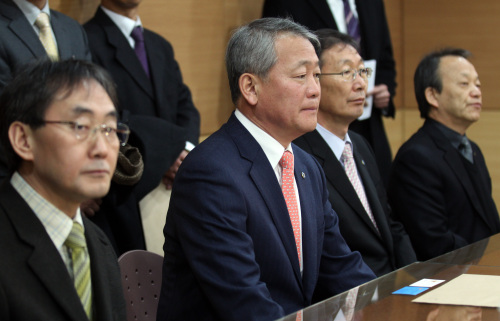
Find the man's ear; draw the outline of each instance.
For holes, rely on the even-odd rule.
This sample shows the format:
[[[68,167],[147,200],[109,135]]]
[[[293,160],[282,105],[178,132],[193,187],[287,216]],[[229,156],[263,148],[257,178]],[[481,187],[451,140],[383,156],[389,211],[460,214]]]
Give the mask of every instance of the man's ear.
[[[33,132],[29,126],[25,124],[18,121],[14,121],[10,126],[8,132],[9,139],[13,148],[17,155],[18,155],[24,160],[30,161],[33,160],[33,145],[32,134]]]
[[[432,106],[437,108],[439,107],[439,103],[437,98],[439,94],[436,89],[431,87],[427,87],[425,90],[425,96],[428,103]]]
[[[245,73],[240,76],[239,81],[239,85],[242,96],[247,102],[249,105],[254,106],[257,104],[258,100],[260,85],[261,81],[259,77],[249,73]]]

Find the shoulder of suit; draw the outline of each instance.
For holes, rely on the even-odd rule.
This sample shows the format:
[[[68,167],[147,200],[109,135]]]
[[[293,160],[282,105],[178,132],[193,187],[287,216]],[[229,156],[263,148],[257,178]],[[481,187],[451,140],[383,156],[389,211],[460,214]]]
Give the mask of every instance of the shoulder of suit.
[[[321,168],[321,167],[315,158],[310,154],[299,147],[300,148],[295,148],[293,149],[294,155],[295,160],[298,160],[305,164],[308,167],[317,168]]]
[[[81,27],[81,26],[79,22],[69,16],[66,15],[58,11],[52,10],[51,8],[51,16],[54,18],[58,19],[60,22],[70,24],[77,25],[80,29]]]
[[[150,39],[150,40],[154,40],[156,42],[161,43],[168,46],[168,47],[172,48],[172,46],[170,42],[165,38],[159,34],[149,29],[145,28],[144,29],[144,36]]]
[[[431,133],[421,130],[419,130],[414,134],[405,142],[401,146],[396,154],[395,161],[402,159],[409,163],[422,164],[422,162],[428,162],[429,159],[433,159],[433,163],[439,160],[435,157],[440,153],[443,153],[443,150],[449,149],[442,144],[450,143],[440,140],[436,140]],[[449,148],[453,148],[450,144]]]

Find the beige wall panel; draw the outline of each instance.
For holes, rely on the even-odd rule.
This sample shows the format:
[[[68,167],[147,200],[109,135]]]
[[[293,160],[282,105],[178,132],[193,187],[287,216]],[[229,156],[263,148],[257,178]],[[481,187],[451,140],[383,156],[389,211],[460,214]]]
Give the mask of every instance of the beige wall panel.
[[[445,0],[403,0],[404,42],[403,48],[404,62],[404,81],[407,85],[404,90],[404,105],[416,108],[416,102],[414,98],[412,83],[413,74],[417,64],[424,54],[431,50],[448,46],[462,47],[471,51],[474,56],[472,60],[480,76],[482,82],[484,109],[499,109],[500,92],[497,88],[498,70],[500,70],[500,61],[498,57],[500,45],[496,31],[500,29],[500,2],[496,0],[475,1],[457,0],[453,1]]]
[[[396,95],[394,98],[394,102],[397,110],[402,108],[403,98],[402,94],[404,86],[403,69],[403,52],[402,41],[403,37],[402,6],[402,0],[385,0],[384,2],[387,20],[389,27],[393,48],[393,54],[396,61],[396,83],[397,81]]]
[[[100,1],[94,0],[49,0],[50,7],[55,10],[62,12],[66,14],[80,22],[85,22],[91,17],[92,17],[99,2]]]

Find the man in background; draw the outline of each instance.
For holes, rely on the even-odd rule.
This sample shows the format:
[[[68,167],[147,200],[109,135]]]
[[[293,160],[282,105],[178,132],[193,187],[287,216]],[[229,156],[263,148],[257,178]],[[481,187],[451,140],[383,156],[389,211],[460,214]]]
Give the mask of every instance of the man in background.
[[[88,36],[93,61],[107,69],[117,84],[119,107],[123,120],[128,122],[132,132],[131,145],[138,148],[142,155],[144,163],[144,172],[139,182],[132,187],[113,183],[110,193],[103,201],[100,209],[93,218],[96,223],[103,228],[114,242],[118,253],[134,249],[145,249],[144,235],[139,207],[139,201],[162,182],[165,189],[171,189],[173,180],[179,166],[189,151],[198,143],[200,122],[199,114],[193,103],[190,91],[184,83],[170,43],[157,34],[143,27],[138,13],[141,0],[128,1],[124,0],[102,0],[96,14],[84,27]]]
[[[374,152],[384,186],[387,182],[392,158],[390,147],[383,124],[382,116],[395,117],[395,108],[392,99],[395,95],[396,83],[396,73],[391,40],[385,12],[383,0],[265,0],[263,10],[263,17],[291,17],[297,22],[306,26],[312,30],[316,30],[326,28],[338,30],[351,36],[359,43],[361,56],[366,60],[375,59],[377,63],[376,68],[375,88],[367,94],[373,96],[373,106],[370,118],[361,121],[357,120],[351,123],[349,129],[362,135],[370,144]]]
[[[165,236],[163,277],[157,320],[274,320],[373,279],[374,275],[357,252],[351,252],[339,232],[337,216],[328,201],[324,175],[318,163],[309,155],[292,144],[292,140],[315,128],[320,95],[318,50],[319,43],[316,37],[304,27],[286,19],[268,18],[255,21],[238,29],[230,39],[226,53],[226,65],[232,98],[237,109],[225,125],[193,150],[183,162],[176,177],[164,232]]]
[[[112,247],[103,232],[81,214],[79,207],[81,202],[107,194],[116,163],[119,145],[127,141],[128,127],[118,123],[113,82],[104,70],[86,61],[72,60],[51,63],[48,59],[24,68],[6,87],[0,97],[0,128],[2,144],[5,146],[10,175],[0,186],[0,296],[0,319],[15,321],[31,320],[76,321],[100,320],[119,321],[125,320],[125,306],[118,263]]]
[[[319,54],[321,69],[321,98],[318,114],[318,123],[315,131],[305,134],[293,142],[316,158],[325,172],[329,194],[329,200],[339,217],[339,224],[341,233],[351,250],[360,252],[365,262],[378,277],[417,260],[409,238],[400,222],[393,221],[390,217],[390,211],[384,186],[380,176],[372,149],[363,137],[349,129],[349,125],[361,115],[365,101],[368,79],[373,71],[365,67],[364,62],[358,51],[358,45],[352,37],[332,29],[321,29],[315,32],[321,42],[321,50]]]
[[[492,197],[491,179],[483,156],[478,146],[466,137],[466,130],[479,119],[482,106],[482,96],[479,77],[472,63],[468,59],[470,54],[467,50],[450,48],[430,53],[422,59],[417,68],[414,77],[415,93],[421,117],[425,119],[423,126],[399,149],[392,167],[388,190],[389,202],[397,219],[403,223],[411,239],[419,260],[426,260],[472,243],[500,232],[500,222],[496,206]]]
[[[16,70],[26,63],[31,61],[49,56],[53,60],[62,60],[70,58],[91,60],[86,34],[79,23],[63,14],[49,9],[49,4],[47,0],[0,0],[0,45],[1,49],[0,54],[0,93],[12,77]],[[0,178],[5,178],[8,174],[6,161],[0,147]]]

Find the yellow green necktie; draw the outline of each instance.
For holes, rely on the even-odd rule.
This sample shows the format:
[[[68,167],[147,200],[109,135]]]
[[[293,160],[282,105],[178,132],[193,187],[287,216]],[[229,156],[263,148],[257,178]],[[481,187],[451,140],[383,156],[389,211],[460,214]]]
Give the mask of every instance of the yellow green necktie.
[[[64,244],[71,250],[71,254],[73,269],[74,284],[85,311],[90,320],[91,319],[92,303],[90,268],[90,260],[88,255],[83,227],[78,222],[73,222],[73,226],[70,234]]]
[[[45,12],[41,12],[37,18],[35,24],[39,29],[39,37],[49,57],[53,60],[58,60],[59,58],[57,49],[55,41],[50,24],[49,17]]]

